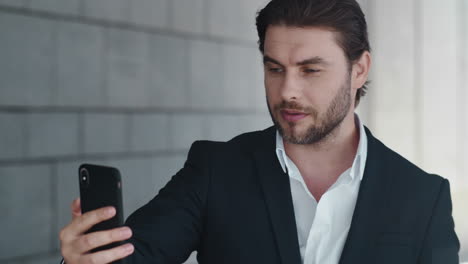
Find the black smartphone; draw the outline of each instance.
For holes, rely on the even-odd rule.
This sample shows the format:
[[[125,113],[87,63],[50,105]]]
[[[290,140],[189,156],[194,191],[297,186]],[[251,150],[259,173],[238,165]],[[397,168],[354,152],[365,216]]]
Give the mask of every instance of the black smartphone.
[[[87,231],[88,233],[116,228],[124,225],[123,214],[122,191],[122,183],[120,173],[118,169],[111,167],[88,164],[82,164],[79,168],[79,181],[81,205],[82,214],[83,213],[108,206],[113,206],[116,210],[116,215],[110,219],[97,224]],[[94,249],[92,252],[108,249],[124,244],[126,242],[117,242]],[[121,264],[126,263],[122,260],[113,263]]]

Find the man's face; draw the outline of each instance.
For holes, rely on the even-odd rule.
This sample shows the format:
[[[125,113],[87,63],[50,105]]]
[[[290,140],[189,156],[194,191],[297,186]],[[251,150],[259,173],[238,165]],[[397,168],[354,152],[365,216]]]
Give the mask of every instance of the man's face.
[[[338,127],[347,115],[352,113],[354,109],[354,101],[355,93],[352,92],[349,66],[343,50],[337,45],[334,32],[325,29],[310,27],[301,28],[282,26],[270,26],[265,34],[264,61],[265,83],[268,107],[274,123],[285,141],[294,144],[311,144],[318,143],[329,135],[334,129]]]

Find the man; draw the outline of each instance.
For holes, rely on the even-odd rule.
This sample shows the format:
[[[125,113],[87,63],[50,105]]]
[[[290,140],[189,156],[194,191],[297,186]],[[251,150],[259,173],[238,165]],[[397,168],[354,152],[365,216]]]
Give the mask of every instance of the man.
[[[199,263],[304,263],[308,264],[339,263],[458,263],[459,242],[454,230],[448,181],[439,176],[427,174],[382,144],[361,123],[354,111],[365,92],[371,58],[364,15],[355,0],[273,0],[256,16],[260,50],[263,54],[267,100],[274,126],[265,130],[241,135],[225,143],[202,141],[192,144],[186,164],[159,193],[154,199],[131,215],[127,221],[128,227],[83,235],[91,226],[115,215],[113,208],[105,208],[81,215],[78,200],[72,205],[74,220],[61,231],[62,252],[66,263],[107,263],[125,257],[131,263],[183,263],[195,249]],[[88,253],[92,249],[112,242],[128,240],[129,244],[96,253]]]

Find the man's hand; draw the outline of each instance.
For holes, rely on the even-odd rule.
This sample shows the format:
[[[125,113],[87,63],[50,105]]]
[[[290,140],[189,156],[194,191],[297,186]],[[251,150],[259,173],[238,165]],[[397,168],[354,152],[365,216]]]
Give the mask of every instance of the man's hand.
[[[109,230],[85,234],[86,231],[96,224],[111,218],[116,214],[115,208],[111,207],[106,207],[82,214],[79,198],[74,200],[71,206],[72,210],[72,222],[62,229],[60,233],[61,248],[61,252],[66,264],[85,264],[89,263],[96,264],[103,264],[112,262],[125,257],[133,253],[134,249],[133,245],[129,243],[110,249],[92,253],[89,252],[95,248],[115,242],[126,240],[132,236],[131,228],[126,227],[122,227]]]

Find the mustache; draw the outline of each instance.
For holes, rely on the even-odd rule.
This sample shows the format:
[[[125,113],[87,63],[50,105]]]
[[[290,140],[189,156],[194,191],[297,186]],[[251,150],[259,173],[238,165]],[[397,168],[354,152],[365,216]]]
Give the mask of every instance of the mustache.
[[[313,114],[316,113],[316,110],[311,107],[305,107],[294,101],[286,101],[284,100],[280,103],[276,105],[275,105],[274,109],[277,110],[281,110],[285,109],[296,110],[301,112]]]

